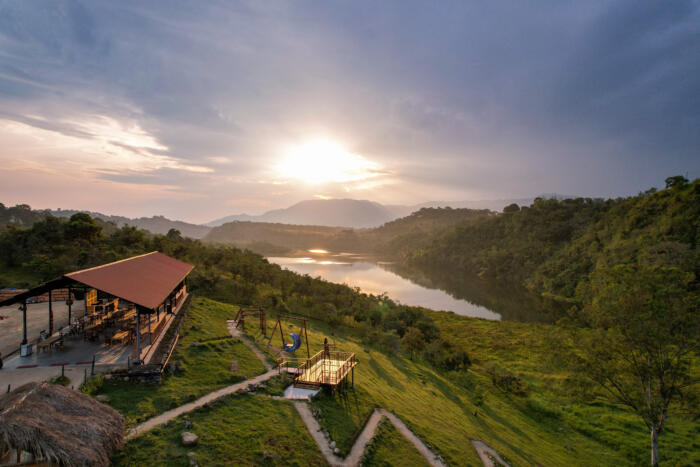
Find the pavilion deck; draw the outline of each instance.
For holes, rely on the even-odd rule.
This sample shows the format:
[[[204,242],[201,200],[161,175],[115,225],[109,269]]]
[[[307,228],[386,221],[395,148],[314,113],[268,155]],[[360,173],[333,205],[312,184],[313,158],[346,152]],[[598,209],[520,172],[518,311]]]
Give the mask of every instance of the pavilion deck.
[[[336,386],[345,380],[357,364],[356,358],[354,353],[338,351],[320,351],[309,359],[302,362],[297,368],[295,372],[294,384],[296,385],[321,387],[321,385]]]

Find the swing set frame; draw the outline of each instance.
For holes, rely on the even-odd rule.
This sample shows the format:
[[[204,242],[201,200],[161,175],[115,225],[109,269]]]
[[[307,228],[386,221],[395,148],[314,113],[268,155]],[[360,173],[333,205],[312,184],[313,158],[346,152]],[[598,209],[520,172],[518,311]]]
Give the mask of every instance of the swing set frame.
[[[300,325],[299,336],[301,339],[303,331],[303,336],[307,351],[307,358],[311,358],[310,354],[307,330],[307,318],[302,316],[298,316],[286,314],[278,314],[274,328],[268,339],[268,348],[271,344],[271,342],[278,328],[279,328],[282,344],[283,351],[286,345],[285,341],[284,332],[282,328],[281,318],[297,321]]]
[[[264,308],[261,306],[252,306],[248,307],[240,307],[234,319],[236,323],[236,328],[241,330],[245,332],[245,321],[246,315],[259,317],[259,327],[264,337],[267,337],[267,327],[266,314]]]

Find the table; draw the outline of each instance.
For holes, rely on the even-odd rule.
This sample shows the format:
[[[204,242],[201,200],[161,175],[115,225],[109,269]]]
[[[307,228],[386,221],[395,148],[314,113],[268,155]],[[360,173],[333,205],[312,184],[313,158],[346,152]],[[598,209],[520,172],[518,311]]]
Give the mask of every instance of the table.
[[[111,337],[111,343],[114,344],[115,342],[124,343],[128,341],[129,340],[130,332],[125,330],[117,332]]]
[[[37,348],[38,352],[42,349],[45,351],[49,350],[54,344],[63,345],[63,335],[55,335],[41,341],[37,344]]]

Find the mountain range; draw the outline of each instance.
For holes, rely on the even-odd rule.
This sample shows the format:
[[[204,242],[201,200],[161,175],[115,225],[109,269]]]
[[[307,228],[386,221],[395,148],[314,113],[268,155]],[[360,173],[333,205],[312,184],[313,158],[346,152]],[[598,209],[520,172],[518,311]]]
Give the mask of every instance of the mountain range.
[[[214,220],[204,225],[214,227],[236,221],[262,222],[273,223],[359,228],[369,228],[381,226],[385,223],[408,215],[425,207],[444,207],[478,209],[488,209],[496,211],[500,211],[509,204],[530,205],[535,198],[522,198],[516,199],[469,201],[434,201],[413,205],[383,205],[372,201],[348,199],[310,200],[302,201],[287,208],[272,210],[260,215],[250,215],[244,214],[228,216]]]
[[[26,228],[49,214],[58,217],[69,217],[78,212],[85,212],[100,220],[114,223],[118,228],[127,225],[150,231],[155,234],[167,234],[170,229],[178,229],[183,236],[202,240],[213,228],[232,222],[272,223],[281,224],[352,228],[373,228],[406,216],[423,208],[442,207],[481,209],[500,211],[509,204],[530,205],[534,198],[470,201],[434,201],[413,205],[386,205],[366,200],[343,199],[315,200],[302,201],[286,208],[272,210],[260,215],[251,215],[243,214],[226,216],[201,225],[167,218],[161,215],[134,218],[73,209],[33,210],[27,205],[8,207],[0,203],[0,227],[12,224]],[[545,197],[561,197],[556,195],[541,195]]]

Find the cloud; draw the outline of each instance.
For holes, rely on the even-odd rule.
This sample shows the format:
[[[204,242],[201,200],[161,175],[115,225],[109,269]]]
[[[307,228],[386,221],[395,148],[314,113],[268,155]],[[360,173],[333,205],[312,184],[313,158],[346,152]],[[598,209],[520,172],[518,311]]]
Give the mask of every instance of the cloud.
[[[160,195],[139,206],[141,216],[163,211],[182,218],[226,216],[228,200],[240,200],[241,210],[261,210],[260,199],[277,208],[319,194],[337,197],[355,196],[391,203],[410,203],[439,198],[503,198],[559,191],[607,196],[635,193],[676,172],[699,176],[700,116],[696,95],[700,95],[700,8],[698,2],[682,0],[670,4],[585,2],[539,5],[520,2],[498,2],[486,4],[406,2],[289,3],[214,1],[196,5],[179,1],[161,3],[52,1],[38,6],[29,2],[0,0],[0,160],[15,167],[40,167],[48,172],[81,171],[99,186],[141,188]],[[307,144],[320,134],[375,165],[357,180],[340,179],[320,187],[275,179],[268,170],[284,161],[286,147]],[[193,196],[177,206],[168,205],[168,193]],[[41,181],[29,175],[24,182],[39,189]],[[73,208],[86,201],[84,193],[75,195]],[[4,198],[18,196],[4,189]],[[0,174],[0,187],[9,175]],[[56,197],[44,194],[47,203]]]

